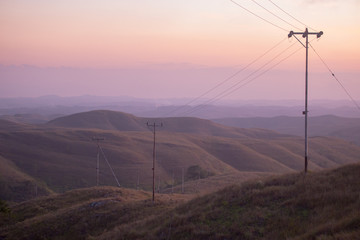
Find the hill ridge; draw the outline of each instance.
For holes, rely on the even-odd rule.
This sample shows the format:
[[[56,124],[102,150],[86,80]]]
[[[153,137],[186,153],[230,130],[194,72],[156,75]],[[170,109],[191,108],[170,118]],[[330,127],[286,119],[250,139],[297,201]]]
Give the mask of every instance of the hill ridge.
[[[95,129],[107,130],[130,131],[149,131],[146,125],[149,121],[150,125],[154,122],[163,123],[163,127],[158,129],[158,131],[186,133],[217,136],[232,137],[262,137],[262,138],[266,137],[270,138],[284,135],[275,132],[271,130],[261,129],[243,129],[221,125],[210,120],[191,117],[180,117],[158,118],[151,118],[137,117],[131,114],[121,112],[106,110],[96,110],[92,111],[74,114],[58,118],[48,122],[45,126],[57,127]]]

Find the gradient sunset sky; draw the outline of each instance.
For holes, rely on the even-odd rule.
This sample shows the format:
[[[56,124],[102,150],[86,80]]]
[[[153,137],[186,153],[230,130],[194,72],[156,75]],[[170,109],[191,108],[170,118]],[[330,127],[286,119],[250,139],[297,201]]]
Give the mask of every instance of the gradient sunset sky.
[[[279,42],[279,46],[272,52],[225,84],[223,89],[241,80],[297,41],[293,38],[288,40],[287,35],[290,30],[303,31],[305,26],[296,21],[277,8],[274,3],[316,31],[323,31],[325,35],[319,40],[313,40],[311,44],[350,91],[355,99],[360,99],[360,0],[256,0],[239,0],[235,1],[247,9],[280,27],[276,27],[262,20],[228,0],[198,0],[194,1],[152,0],[63,0],[59,1],[39,0],[0,0],[0,80],[1,86],[0,97],[33,97],[52,94],[63,96],[74,96],[87,94],[119,96],[124,95],[147,98],[196,97],[241,69]],[[270,71],[226,97],[236,99],[302,99],[304,91],[303,87],[305,52],[303,48]],[[310,48],[310,76],[311,98],[318,99],[324,98],[343,99],[348,98]],[[302,46],[299,42],[284,53],[283,58]],[[293,25],[291,26],[258,6],[256,2]],[[219,88],[205,98],[215,96],[223,90]]]

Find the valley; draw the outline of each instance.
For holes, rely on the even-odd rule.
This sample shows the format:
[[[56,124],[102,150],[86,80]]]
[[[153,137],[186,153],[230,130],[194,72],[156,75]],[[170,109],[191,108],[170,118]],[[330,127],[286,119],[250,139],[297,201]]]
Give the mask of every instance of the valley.
[[[147,190],[152,189],[152,156],[153,134],[146,126],[147,122],[163,122],[163,127],[157,129],[156,142],[156,187],[158,192],[183,191],[190,193],[210,192],[231,183],[271,174],[281,174],[303,170],[303,138],[268,130],[255,128],[250,129],[230,127],[207,120],[195,118],[143,118],[120,112],[98,110],[61,117],[44,124],[36,125],[18,123],[2,120],[0,128],[0,138],[1,160],[5,167],[0,182],[2,199],[18,202],[54,192],[60,193],[74,189],[96,186],[96,171],[97,147],[92,138],[97,137],[105,138],[100,144],[122,187]],[[331,168],[359,161],[360,147],[339,138],[318,136],[310,138],[310,171],[316,171],[327,168]],[[116,186],[116,183],[104,159],[100,155],[100,186]],[[184,175],[185,189],[181,189]]]

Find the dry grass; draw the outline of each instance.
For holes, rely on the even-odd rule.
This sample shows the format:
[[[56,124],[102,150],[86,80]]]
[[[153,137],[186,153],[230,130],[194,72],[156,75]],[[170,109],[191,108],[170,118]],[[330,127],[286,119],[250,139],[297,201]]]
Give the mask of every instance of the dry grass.
[[[74,190],[66,193],[33,200],[16,205],[11,208],[11,215],[7,217],[2,216],[1,220],[0,237],[4,237],[7,239],[85,239],[100,235],[107,229],[114,229],[116,226],[138,221],[140,216],[149,216],[154,217],[172,208],[181,202],[187,200],[188,196],[165,196],[159,195],[155,204],[152,204],[150,193],[119,188],[107,187],[97,187],[95,188]]]
[[[11,207],[12,213],[10,218],[1,218],[0,238],[13,239],[197,239],[289,239],[297,240],[304,239],[358,239],[360,224],[360,164],[345,166],[337,169],[307,174],[300,173],[255,180],[247,182],[241,185],[233,185],[216,192],[189,201],[191,195],[157,195],[156,203],[152,205],[150,193],[120,188],[102,187],[88,189],[74,190],[67,193],[34,200]]]
[[[132,227],[138,232],[131,232],[131,238],[136,239],[358,239],[360,226],[360,169],[360,165],[350,165],[339,169],[319,173],[301,174],[294,174],[281,177],[277,177],[263,181],[250,182],[240,186],[229,187],[215,193],[198,198],[178,207],[174,210],[162,215],[155,221],[143,221]],[[126,228],[121,227],[114,231],[103,235],[104,239],[130,239]]]

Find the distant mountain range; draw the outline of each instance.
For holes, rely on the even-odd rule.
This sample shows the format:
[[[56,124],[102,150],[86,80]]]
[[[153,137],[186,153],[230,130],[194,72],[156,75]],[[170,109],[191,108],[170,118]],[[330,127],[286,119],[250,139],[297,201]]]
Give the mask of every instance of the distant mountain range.
[[[0,181],[0,198],[16,201],[32,198],[37,195],[96,185],[96,168],[97,148],[96,143],[91,139],[95,136],[105,138],[100,143],[106,158],[112,167],[122,186],[134,188],[150,189],[152,182],[152,157],[153,135],[145,123],[163,123],[163,127],[158,128],[156,140],[157,157],[156,172],[158,187],[162,189],[180,184],[183,172],[186,176],[186,180],[217,177],[223,175],[253,174],[264,173],[282,173],[303,170],[303,138],[264,129],[247,129],[225,126],[209,120],[194,118],[144,118],[121,112],[100,110],[75,114],[55,119],[45,124],[35,125],[12,122],[7,120],[0,120],[0,160],[3,166]],[[338,138],[330,137],[311,137],[310,142],[310,162],[309,169],[313,171],[359,161],[360,147]],[[100,185],[117,185],[103,156],[100,156]]]

